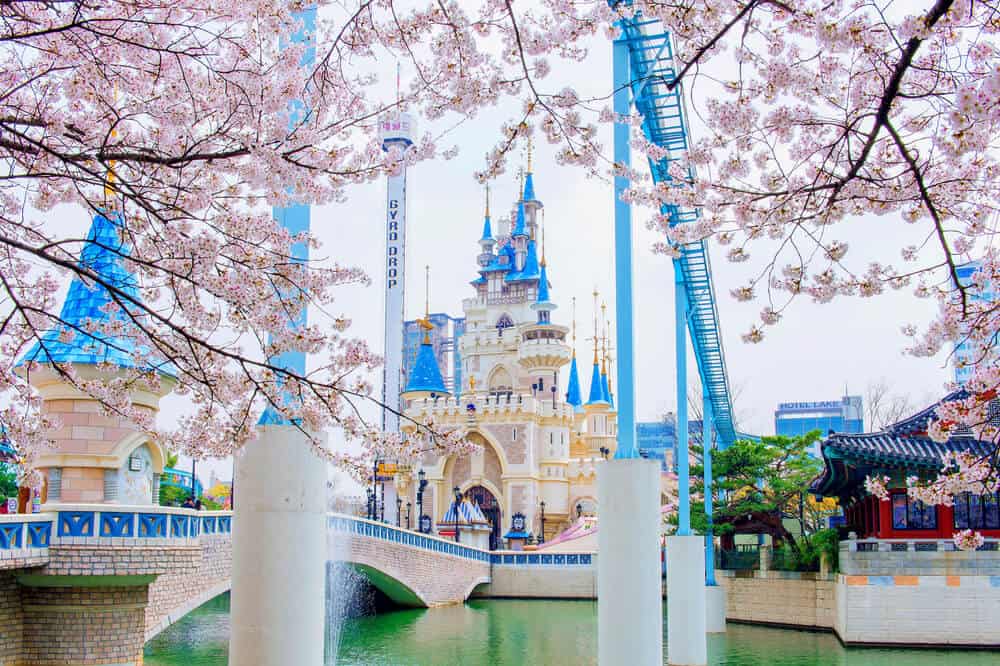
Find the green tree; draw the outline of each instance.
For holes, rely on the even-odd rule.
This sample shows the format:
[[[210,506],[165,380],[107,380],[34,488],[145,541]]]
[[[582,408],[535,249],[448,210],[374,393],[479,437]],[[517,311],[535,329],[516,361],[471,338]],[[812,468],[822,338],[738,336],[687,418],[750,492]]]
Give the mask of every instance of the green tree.
[[[181,506],[190,495],[189,491],[175,486],[161,485],[160,489],[159,504],[165,506]]]
[[[819,439],[819,430],[799,437],[766,436],[758,440],[739,440],[727,449],[713,451],[712,462],[713,490],[713,532],[723,538],[723,547],[731,546],[734,534],[768,534],[779,544],[786,543],[798,554],[800,546],[783,521],[786,517],[800,520],[803,535],[807,532],[804,510],[809,485],[822,469],[822,464],[808,453],[809,447]],[[702,533],[707,532],[707,518],[705,513],[702,453],[701,447],[693,447],[697,460],[691,467],[693,497],[691,507],[691,522],[694,529]]]
[[[18,488],[15,467],[7,463],[0,463],[0,494],[3,498],[18,497]]]
[[[168,451],[166,456],[165,467],[172,468],[176,469],[179,459],[179,454]]]

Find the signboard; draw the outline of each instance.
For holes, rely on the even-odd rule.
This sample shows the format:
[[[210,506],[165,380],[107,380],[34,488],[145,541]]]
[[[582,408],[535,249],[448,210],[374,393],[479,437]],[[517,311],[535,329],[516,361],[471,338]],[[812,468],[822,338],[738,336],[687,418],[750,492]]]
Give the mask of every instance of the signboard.
[[[381,481],[388,481],[393,479],[393,477],[399,474],[409,474],[412,468],[408,465],[391,462],[378,462],[376,468],[376,480]]]
[[[781,410],[801,410],[824,409],[839,409],[845,404],[841,401],[819,401],[815,402],[802,402],[780,403],[778,407]]]
[[[426,534],[430,534],[432,529],[431,518],[425,514],[420,517],[419,522],[419,532]]]

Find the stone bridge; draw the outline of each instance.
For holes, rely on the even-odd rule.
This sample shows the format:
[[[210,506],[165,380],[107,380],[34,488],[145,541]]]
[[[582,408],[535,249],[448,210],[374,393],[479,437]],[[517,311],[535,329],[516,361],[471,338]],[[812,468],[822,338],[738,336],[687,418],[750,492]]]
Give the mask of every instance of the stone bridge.
[[[199,512],[187,509],[152,506],[46,504],[43,513],[0,515],[0,666],[48,666],[74,664],[130,666],[141,663],[144,643],[195,607],[230,588],[232,516],[230,512]]]
[[[407,606],[428,607],[459,603],[467,599],[477,586],[491,583],[491,553],[448,540],[350,516],[331,514],[328,518],[328,535],[331,556],[335,559],[349,563],[365,575],[371,583],[396,603]]]
[[[0,515],[0,666],[63,666],[70,664],[133,666],[142,663],[143,645],[151,638],[201,604],[230,589],[233,521],[231,512],[201,512],[171,507],[97,504],[46,504],[40,514]],[[469,596],[588,598],[596,597],[596,556],[590,553],[531,553],[489,552],[444,539],[346,515],[328,515],[330,558],[350,563],[397,604],[426,607],[464,602]]]

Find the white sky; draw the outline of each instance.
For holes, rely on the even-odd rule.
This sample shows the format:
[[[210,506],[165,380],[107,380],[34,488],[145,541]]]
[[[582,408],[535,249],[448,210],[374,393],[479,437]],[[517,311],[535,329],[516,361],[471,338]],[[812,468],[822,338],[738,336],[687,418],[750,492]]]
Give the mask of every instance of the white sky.
[[[903,354],[902,323],[924,324],[933,314],[933,303],[914,298],[908,290],[870,299],[851,298],[820,306],[800,298],[760,345],[744,345],[739,336],[756,320],[763,303],[739,304],[728,295],[731,288],[744,284],[765,256],[761,251],[744,264],[732,264],[713,246],[712,261],[729,376],[736,393],[737,416],[741,430],[761,434],[773,434],[773,412],[779,402],[837,399],[846,390],[862,394],[867,385],[885,378],[894,392],[907,394],[919,407],[942,394],[949,377],[944,358],[918,359]],[[512,101],[505,108],[488,111],[454,129],[439,144],[442,150],[456,144],[462,150],[455,160],[420,164],[408,173],[407,318],[423,314],[423,265],[431,264],[430,310],[460,315],[461,299],[471,296],[483,211],[483,190],[471,176],[496,141],[498,127],[521,107]],[[584,363],[591,358],[585,338],[591,334],[592,292],[596,285],[614,316],[611,184],[587,177],[582,170],[555,166],[552,146],[535,145],[535,191],[546,207],[546,248],[553,299],[561,306],[554,314],[555,322],[569,324],[571,297],[577,296],[580,331],[579,354]],[[385,183],[354,187],[346,203],[313,209],[312,228],[325,246],[313,255],[364,267],[374,280],[371,288],[346,287],[328,312],[353,318],[353,334],[368,339],[373,348],[381,351]],[[648,250],[655,237],[644,228],[645,215],[636,214],[636,329],[638,419],[652,421],[675,409],[673,293],[672,261]],[[902,239],[918,231],[893,217],[872,218],[841,225],[834,235],[850,244],[849,262],[862,270],[870,260],[898,262],[898,248],[922,238]],[[572,84],[583,95],[606,95],[611,88],[610,43],[601,43],[584,64],[554,65],[546,82],[551,91]],[[493,220],[504,215],[518,192],[513,168],[493,185]],[[207,484],[209,468],[230,479],[231,461],[199,463],[199,475]],[[183,407],[178,398],[166,398],[160,419],[167,424]],[[79,209],[64,223],[87,225],[86,213]],[[421,121],[420,129],[437,133],[451,124],[429,127]],[[394,82],[394,66],[386,64],[385,82]],[[581,373],[585,391],[590,377],[585,364]],[[601,138],[610,155],[610,135]]]

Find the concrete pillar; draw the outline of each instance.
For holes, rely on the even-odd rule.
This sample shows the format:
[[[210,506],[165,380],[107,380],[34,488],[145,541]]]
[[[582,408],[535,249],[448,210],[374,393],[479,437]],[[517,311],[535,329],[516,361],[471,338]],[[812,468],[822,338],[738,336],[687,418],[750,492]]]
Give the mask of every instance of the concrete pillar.
[[[237,454],[235,467],[237,496],[234,512],[230,666],[322,666],[324,659],[326,529],[325,516],[326,465],[313,452],[307,437],[292,425],[260,426],[260,436]]]
[[[657,461],[638,458],[613,460],[597,464],[600,528],[598,532],[598,663],[602,666],[662,666],[662,604],[660,582],[660,559],[659,466]],[[697,582],[703,583],[703,572]]]
[[[667,538],[668,641],[668,663],[672,666],[704,666],[707,662],[706,620],[707,616],[705,574],[704,536],[696,535],[672,536]],[[600,529],[605,529],[603,520]]]
[[[705,591],[706,595],[706,629],[707,633],[724,633],[726,630],[726,618],[727,608],[726,589],[718,585],[706,585]]]
[[[759,565],[760,571],[765,572],[770,570],[772,557],[771,550],[771,546],[767,544],[762,544],[759,548]]]

